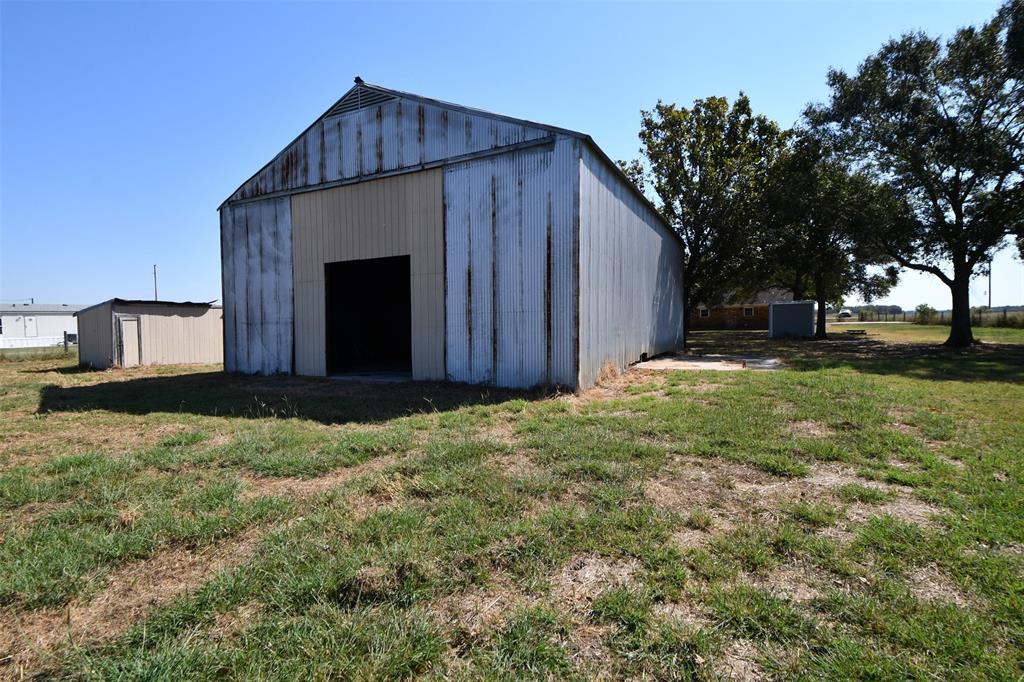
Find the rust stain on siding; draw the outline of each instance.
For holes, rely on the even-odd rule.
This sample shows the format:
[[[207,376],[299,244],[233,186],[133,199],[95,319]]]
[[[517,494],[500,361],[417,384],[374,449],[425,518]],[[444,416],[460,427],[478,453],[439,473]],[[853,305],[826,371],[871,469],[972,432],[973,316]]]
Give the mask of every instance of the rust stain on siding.
[[[425,156],[425,114],[424,107],[421,103],[417,108],[417,141],[419,149],[419,162],[424,164]]]
[[[545,282],[544,297],[545,354],[546,379],[549,384],[553,383],[552,368],[553,341],[552,334],[552,288],[553,266],[552,234],[553,230],[552,199],[549,192],[547,199],[546,214]]]
[[[382,107],[378,106],[375,113],[377,128],[377,132],[375,142],[375,172],[380,173],[384,165],[383,158],[383,140],[384,136],[383,129],[383,122]]]
[[[491,283],[492,333],[491,364],[492,380],[497,381],[498,347],[498,332],[499,322],[498,303],[499,299],[498,276],[497,210],[497,177],[492,173],[490,187],[491,213]]]
[[[325,165],[326,161],[325,138],[325,127],[321,125],[319,133],[319,166],[318,170],[319,176],[319,182],[323,183],[325,180]],[[339,139],[340,137],[340,119],[339,121]]]
[[[468,366],[470,374],[472,374],[473,368],[473,307],[472,300],[473,266],[472,257],[473,253],[472,244],[472,227],[471,216],[467,209],[466,218],[466,224],[469,228],[467,232],[467,253],[466,292],[466,315],[467,337],[468,359]]]

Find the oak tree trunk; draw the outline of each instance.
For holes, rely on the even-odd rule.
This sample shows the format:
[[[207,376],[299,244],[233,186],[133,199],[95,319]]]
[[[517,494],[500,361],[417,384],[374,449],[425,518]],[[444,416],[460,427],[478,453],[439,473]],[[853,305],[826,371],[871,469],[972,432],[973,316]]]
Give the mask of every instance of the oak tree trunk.
[[[970,313],[969,285],[970,279],[970,268],[958,266],[954,268],[954,276],[950,286],[952,297],[952,313],[950,334],[944,345],[953,348],[967,348],[975,342],[973,337]]]
[[[816,320],[815,339],[827,339],[826,328],[826,302],[824,297],[819,295],[817,302]]]

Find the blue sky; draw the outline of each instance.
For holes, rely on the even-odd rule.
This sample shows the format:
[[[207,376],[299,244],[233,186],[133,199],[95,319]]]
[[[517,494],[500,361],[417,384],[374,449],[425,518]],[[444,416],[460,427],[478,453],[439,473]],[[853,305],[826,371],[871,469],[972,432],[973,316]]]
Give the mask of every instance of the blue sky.
[[[340,96],[358,74],[370,82],[587,132],[615,159],[636,156],[639,111],[660,99],[686,104],[699,97],[747,92],[756,110],[790,126],[808,102],[826,98],[825,73],[830,66],[851,69],[889,37],[914,29],[947,35],[960,25],[982,22],[996,12],[997,2],[831,3],[530,4],[130,3],[0,3],[2,66],[0,94],[0,299],[91,303],[108,297],[151,297],[151,265],[160,264],[160,298],[202,300],[221,298],[217,205]],[[1024,303],[1024,268],[1006,252],[995,263],[994,305]],[[910,276],[887,300],[909,307],[923,301],[948,308],[948,291],[931,276]],[[982,304],[988,284],[982,279],[974,285],[975,303]]]

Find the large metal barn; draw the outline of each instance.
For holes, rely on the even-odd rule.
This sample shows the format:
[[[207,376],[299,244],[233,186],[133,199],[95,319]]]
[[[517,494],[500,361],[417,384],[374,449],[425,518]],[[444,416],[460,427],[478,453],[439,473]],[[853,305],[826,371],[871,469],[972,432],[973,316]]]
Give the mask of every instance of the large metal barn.
[[[442,380],[520,387],[548,384],[581,389],[593,385],[605,365],[621,368],[644,357],[675,349],[683,339],[681,245],[672,230],[588,135],[460,106],[364,83],[358,77],[354,87],[221,205],[225,368],[229,372],[314,375],[391,372],[417,380]]]

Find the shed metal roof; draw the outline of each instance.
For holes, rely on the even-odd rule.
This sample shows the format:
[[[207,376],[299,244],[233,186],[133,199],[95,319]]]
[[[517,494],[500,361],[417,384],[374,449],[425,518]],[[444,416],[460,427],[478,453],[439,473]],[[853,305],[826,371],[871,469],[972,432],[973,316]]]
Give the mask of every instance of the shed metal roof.
[[[154,300],[113,298],[78,310],[76,314],[108,304],[119,305],[141,305],[171,307],[203,308],[220,307],[214,306],[215,300],[208,302],[198,302],[184,301],[180,302],[163,300]]]

